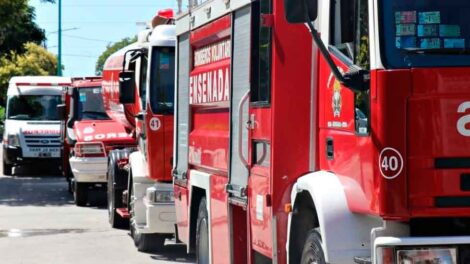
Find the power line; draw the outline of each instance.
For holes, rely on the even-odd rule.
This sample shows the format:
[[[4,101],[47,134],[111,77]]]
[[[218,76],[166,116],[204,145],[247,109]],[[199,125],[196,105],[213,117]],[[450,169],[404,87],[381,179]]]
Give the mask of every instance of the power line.
[[[95,58],[95,59],[99,57],[99,55],[93,56],[95,55],[91,55],[77,54],[63,54],[63,56],[71,57],[75,57],[90,58]]]
[[[63,34],[63,36],[70,38],[80,39],[83,40],[92,41],[108,43],[112,43],[114,41],[99,39],[83,37],[74,35]]]

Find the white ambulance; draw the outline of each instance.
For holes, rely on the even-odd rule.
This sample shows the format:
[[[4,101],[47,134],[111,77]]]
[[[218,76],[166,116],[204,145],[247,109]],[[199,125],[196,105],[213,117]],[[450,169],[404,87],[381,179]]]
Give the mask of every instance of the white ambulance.
[[[7,99],[5,115],[5,127],[3,137],[3,171],[4,175],[11,175],[13,166],[21,165],[29,163],[33,163],[58,167],[62,165],[61,148],[62,150],[61,133],[61,120],[56,107],[63,102],[63,88],[71,85],[71,79],[66,77],[40,76],[26,76],[22,77],[13,77],[10,81],[7,93]]]

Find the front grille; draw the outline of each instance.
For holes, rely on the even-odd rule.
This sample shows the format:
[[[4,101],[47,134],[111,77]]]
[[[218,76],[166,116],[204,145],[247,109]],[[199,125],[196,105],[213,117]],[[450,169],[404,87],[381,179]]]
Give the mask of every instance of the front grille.
[[[470,207],[470,197],[464,197],[439,197],[435,198],[435,203],[436,207],[441,208],[459,208]]]
[[[25,140],[27,147],[31,148],[52,147],[61,147],[61,140],[59,135],[25,135]]]
[[[438,169],[461,169],[470,168],[470,158],[458,157],[460,158],[436,158],[435,161],[435,168]]]

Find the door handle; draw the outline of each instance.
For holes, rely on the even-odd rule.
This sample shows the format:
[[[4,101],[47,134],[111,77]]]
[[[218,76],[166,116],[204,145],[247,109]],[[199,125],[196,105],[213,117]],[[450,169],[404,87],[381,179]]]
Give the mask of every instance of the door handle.
[[[326,149],[327,159],[329,160],[333,160],[334,158],[334,143],[333,138],[327,138],[326,141]]]
[[[244,126],[243,117],[243,107],[248,100],[250,95],[250,91],[247,91],[242,98],[239,104],[238,109],[239,119],[238,134],[239,132],[238,139],[238,155],[240,160],[244,166],[248,169],[249,169],[248,160],[244,157],[243,152],[243,130]]]

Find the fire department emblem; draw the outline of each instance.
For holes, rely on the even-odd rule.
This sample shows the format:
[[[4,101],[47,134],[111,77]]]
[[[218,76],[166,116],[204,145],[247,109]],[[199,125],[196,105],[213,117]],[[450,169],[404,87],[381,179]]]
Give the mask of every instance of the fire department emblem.
[[[333,92],[332,105],[334,117],[340,117],[342,105],[341,86],[340,82],[337,80],[335,80],[334,83],[333,88]]]
[[[334,77],[333,73],[331,73],[328,80],[327,84],[328,88],[332,87],[333,90],[332,103],[333,116],[336,117],[340,117],[342,108],[342,100],[341,89],[342,91],[341,83]],[[344,71],[340,68],[338,68],[341,73]]]

